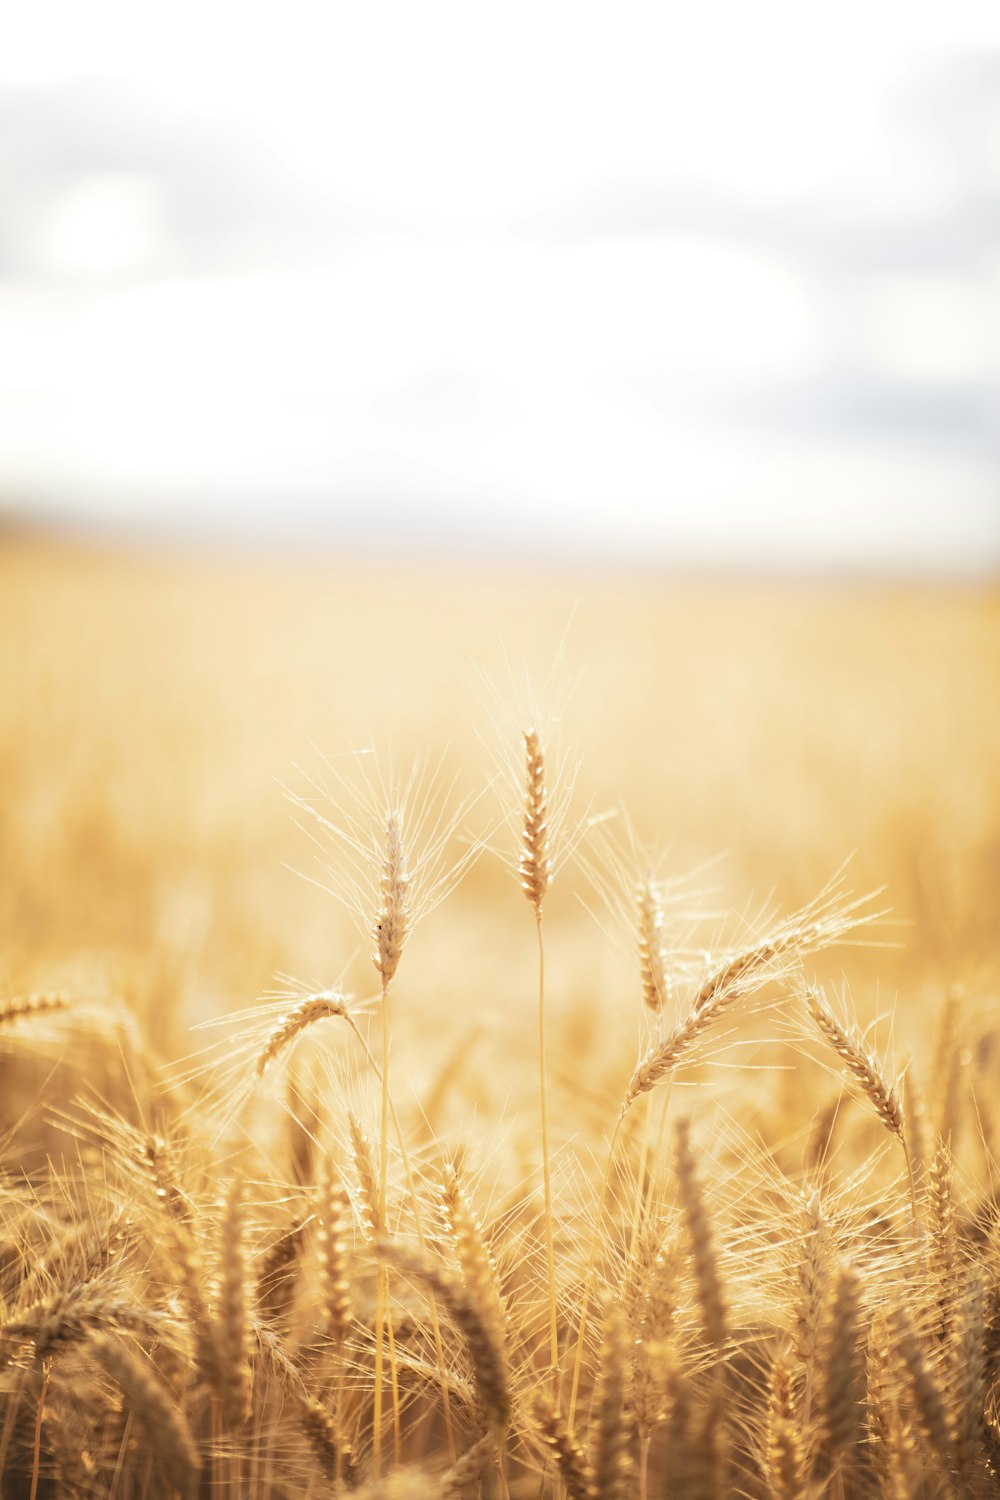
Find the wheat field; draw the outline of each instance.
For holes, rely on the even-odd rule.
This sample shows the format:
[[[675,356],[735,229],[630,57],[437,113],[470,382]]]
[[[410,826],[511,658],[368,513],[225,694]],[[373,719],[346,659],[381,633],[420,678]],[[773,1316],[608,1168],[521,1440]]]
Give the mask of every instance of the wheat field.
[[[188,1496],[723,1497],[979,1496],[1000,1491],[1000,1318],[998,906],[1000,872],[1000,596],[995,589],[705,579],[474,564],[142,553],[8,537],[0,550],[0,1111],[0,1492],[6,1497]]]

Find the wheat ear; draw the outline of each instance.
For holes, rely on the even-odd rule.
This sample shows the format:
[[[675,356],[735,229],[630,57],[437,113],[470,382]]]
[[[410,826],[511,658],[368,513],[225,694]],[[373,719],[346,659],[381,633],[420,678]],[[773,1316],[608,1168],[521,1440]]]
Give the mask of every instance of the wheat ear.
[[[951,1331],[956,1291],[954,1277],[957,1252],[957,1245],[953,1188],[953,1160],[949,1145],[940,1139],[926,1181],[930,1223],[930,1242],[927,1264],[929,1285],[936,1299],[939,1312],[938,1335],[941,1343],[947,1343]]]
[[[8,1025],[20,1020],[65,1011],[70,1008],[70,999],[62,993],[39,993],[25,996],[16,996],[0,1002],[0,1027]]]
[[[256,1060],[256,1075],[262,1078],[269,1068],[302,1032],[317,1021],[328,1018],[346,1018],[349,1014],[345,999],[337,991],[306,996],[283,1016],[267,1038]]]
[[[862,1406],[864,1382],[860,1336],[860,1281],[854,1268],[845,1264],[840,1269],[836,1278],[825,1331],[823,1354],[822,1456],[828,1469],[835,1469],[847,1459],[862,1435]]]
[[[407,869],[401,813],[391,809],[386,815],[380,883],[380,905],[371,930],[374,947],[372,961],[384,984],[388,984],[395,974],[410,925],[410,907],[409,888],[411,878]]]
[[[802,1429],[808,1433],[812,1406],[812,1395],[821,1352],[823,1329],[830,1282],[831,1248],[831,1233],[821,1210],[819,1196],[813,1192],[803,1205],[803,1229],[797,1279],[799,1292],[795,1315],[795,1348],[806,1374],[802,1408]]]
[[[360,1191],[362,1212],[361,1217],[366,1236],[370,1240],[377,1239],[384,1229],[383,1199],[371,1143],[359,1121],[352,1111],[348,1111],[348,1117],[352,1155]]]
[[[592,1494],[602,1500],[622,1500],[628,1472],[628,1433],[624,1418],[624,1403],[627,1365],[626,1360],[627,1341],[625,1321],[620,1306],[609,1300],[605,1309],[600,1361],[601,1375],[598,1400],[596,1431],[592,1445]]]
[[[184,1415],[164,1385],[157,1379],[148,1363],[131,1352],[123,1343],[106,1333],[100,1331],[91,1333],[87,1346],[90,1354],[128,1399],[132,1412],[145,1431],[157,1456],[161,1471],[169,1486],[187,1497],[194,1491],[201,1464],[191,1433]]]
[[[772,1500],[802,1500],[804,1493],[804,1458],[802,1444],[796,1424],[792,1396],[790,1360],[786,1352],[779,1351],[773,1359],[770,1372],[767,1440],[765,1456],[765,1472]]]
[[[217,1314],[215,1322],[215,1379],[223,1424],[228,1428],[239,1427],[249,1415],[251,1392],[250,1345],[247,1304],[242,1181],[235,1177],[228,1186],[224,1197],[220,1222],[219,1284]]]
[[[92,1332],[110,1328],[152,1338],[163,1336],[162,1319],[132,1300],[112,1295],[104,1282],[92,1282],[61,1290],[16,1312],[0,1325],[0,1369],[12,1358],[18,1346],[26,1342],[33,1342],[39,1360],[79,1343]]]
[[[324,1329],[337,1349],[341,1349],[350,1329],[353,1313],[347,1257],[346,1233],[349,1211],[349,1199],[342,1184],[334,1182],[331,1164],[326,1160],[320,1184],[318,1208],[317,1247],[320,1276],[320,1291]]]
[[[896,1310],[894,1321],[898,1351],[908,1374],[915,1406],[923,1428],[940,1457],[947,1461],[951,1453],[953,1442],[953,1434],[947,1408],[933,1372],[907,1313],[901,1308]]]
[[[304,1395],[300,1405],[300,1421],[302,1430],[325,1478],[335,1485],[340,1479],[351,1489],[356,1488],[358,1475],[355,1457],[352,1447],[339,1433],[334,1419],[318,1400]]]
[[[669,1077],[704,1033],[761,977],[776,958],[794,947],[801,935],[796,931],[772,938],[727,960],[706,979],[692,997],[687,1014],[680,1019],[666,1036],[655,1040],[638,1062],[626,1090],[619,1117],[623,1117],[635,1100]]]
[[[873,1108],[887,1130],[898,1139],[903,1153],[908,1179],[912,1212],[915,1229],[918,1217],[914,1177],[904,1129],[903,1109],[896,1088],[889,1080],[885,1066],[874,1052],[866,1046],[856,1027],[846,1028],[836,1019],[819,990],[806,988],[805,1000],[811,1016],[821,1034],[834,1050]]]
[[[448,1234],[453,1243],[465,1287],[472,1297],[478,1300],[482,1308],[491,1308],[500,1324],[506,1316],[496,1268],[487,1245],[482,1226],[467,1197],[456,1169],[452,1166],[447,1171],[442,1192],[442,1210]]]
[[[887,1129],[899,1139],[903,1141],[903,1111],[896,1089],[889,1083],[884,1066],[876,1055],[866,1047],[856,1028],[846,1029],[840,1024],[819,992],[808,988],[805,992],[806,1003],[816,1026],[838,1055],[871,1104]]]
[[[544,755],[537,730],[529,729],[523,732],[525,755],[525,778],[524,817],[519,865],[521,887],[537,915],[541,914],[542,903],[552,881],[553,872],[549,852],[547,817],[547,798]]]
[[[690,1122],[683,1119],[675,1124],[675,1162],[678,1190],[688,1236],[688,1241],[695,1277],[696,1293],[706,1340],[718,1356],[724,1354],[728,1341],[728,1316],[712,1231],[702,1188],[690,1142]]]
[[[294,1277],[298,1266],[305,1230],[304,1220],[296,1217],[275,1239],[262,1258],[256,1280],[256,1300],[262,1315],[273,1318],[279,1315],[287,1304],[294,1289]]]
[[[396,1243],[380,1240],[374,1247],[379,1257],[416,1280],[439,1299],[465,1338],[471,1357],[483,1410],[497,1430],[506,1429],[510,1416],[510,1399],[506,1355],[496,1321],[489,1308],[483,1308],[454,1274]]]
[[[496,1446],[492,1433],[487,1433],[456,1459],[455,1463],[442,1475],[442,1495],[445,1500],[461,1500],[466,1486],[479,1482],[484,1470],[496,1454]]]
[[[203,1292],[203,1262],[191,1215],[191,1206],[181,1187],[173,1153],[168,1142],[158,1135],[150,1135],[145,1139],[142,1163],[152,1180],[157,1200],[165,1215],[171,1253],[171,1261],[179,1273],[180,1296],[194,1343],[196,1363],[202,1377],[214,1390],[217,1386],[216,1350],[212,1324]]]
[[[970,1485],[979,1462],[984,1426],[984,1409],[987,1392],[985,1345],[985,1287],[982,1270],[974,1266],[969,1272],[962,1289],[960,1321],[954,1351],[953,1415],[951,1425],[954,1435],[956,1467],[960,1483]]]
[[[666,970],[663,936],[663,904],[658,886],[651,875],[647,875],[640,884],[637,891],[638,949],[642,996],[645,1005],[654,1015],[661,1012],[671,992],[670,980]]]
[[[553,1456],[569,1500],[592,1500],[592,1494],[586,1456],[571,1435],[564,1419],[548,1399],[540,1396],[536,1402],[535,1413],[541,1439]]]
[[[914,1487],[911,1483],[909,1471],[909,1432],[904,1428],[894,1390],[891,1349],[886,1315],[878,1312],[872,1320],[869,1332],[866,1360],[868,1398],[867,1409],[868,1440],[874,1468],[880,1487],[880,1492],[888,1500],[911,1500]]]

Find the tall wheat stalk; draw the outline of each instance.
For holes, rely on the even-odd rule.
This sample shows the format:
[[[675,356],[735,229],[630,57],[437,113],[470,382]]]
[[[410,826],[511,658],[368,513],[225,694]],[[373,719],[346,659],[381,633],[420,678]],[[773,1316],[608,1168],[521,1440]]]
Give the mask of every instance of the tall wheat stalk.
[[[534,912],[538,955],[538,1025],[539,1103],[544,1205],[544,1225],[549,1333],[549,1359],[554,1394],[557,1400],[560,1377],[550,1150],[548,1117],[545,1019],[545,956],[542,917],[543,900],[552,880],[547,819],[547,794],[544,757],[537,730],[529,729],[524,732],[525,765],[524,818],[519,868],[521,887]]]

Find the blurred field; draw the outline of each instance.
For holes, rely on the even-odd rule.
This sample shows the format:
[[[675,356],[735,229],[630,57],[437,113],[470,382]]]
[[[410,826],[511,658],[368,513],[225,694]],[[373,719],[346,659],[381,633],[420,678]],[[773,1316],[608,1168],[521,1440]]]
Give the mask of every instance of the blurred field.
[[[1000,597],[996,591],[679,581],[648,576],[574,576],[479,566],[378,566],[373,562],[193,559],[8,542],[0,554],[0,896],[6,984],[21,988],[67,978],[93,986],[132,986],[156,964],[177,986],[178,1020],[249,1002],[276,969],[335,978],[354,957],[358,940],[333,903],[283,868],[316,873],[310,844],[294,826],[281,786],[301,790],[320,758],[375,741],[404,766],[414,754],[445,755],[462,791],[480,787],[494,772],[496,702],[479,680],[483,673],[506,701],[527,667],[542,699],[562,639],[565,663],[542,707],[564,706],[560,728],[581,757],[577,804],[601,810],[624,805],[644,840],[666,853],[664,872],[676,877],[722,854],[707,880],[724,908],[747,910],[773,892],[786,907],[807,900],[849,855],[849,883],[857,892],[885,884],[903,948],[862,963],[893,991],[985,979],[996,959],[996,907],[1000,871]],[[517,892],[497,861],[486,856],[456,899],[471,920],[490,898],[492,924],[522,920]],[[552,924],[579,922],[576,904],[555,892]],[[433,967],[434,940],[422,938],[418,969]],[[488,822],[502,800],[493,794],[482,806]],[[499,725],[516,744],[516,717]]]
[[[249,1184],[248,1251],[257,1274],[290,1222],[310,1222],[318,1181],[312,1153],[329,1150],[342,1172],[358,1171],[346,1133],[347,1100],[375,1138],[378,1088],[332,1022],[297,1046],[299,1070],[254,1078],[265,1022],[239,1023],[199,1079],[223,1112],[182,1087],[168,1105],[160,1067],[206,1046],[190,1026],[252,1006],[284,974],[314,989],[341,982],[362,1001],[378,994],[367,942],[330,895],[284,789],[309,797],[322,754],[351,779],[351,748],[374,743],[403,769],[419,754],[453,783],[455,799],[480,795],[462,824],[489,845],[458,888],[411,936],[393,991],[393,1095],[417,1162],[420,1195],[402,1193],[403,1162],[391,1145],[400,1237],[417,1196],[438,1199],[448,1162],[463,1161],[506,1300],[515,1415],[505,1439],[510,1467],[484,1494],[537,1495],[545,1343],[537,1079],[537,964],[532,917],[512,871],[528,675],[557,733],[578,751],[577,814],[612,812],[559,873],[545,906],[555,1243],[564,1374],[591,1290],[584,1264],[592,1224],[602,1244],[596,1275],[621,1307],[659,1263],[643,1237],[689,1224],[678,1136],[679,1205],[671,1159],[646,1156],[669,1090],[628,1117],[607,1222],[601,1219],[603,1154],[639,1048],[655,1026],[642,1009],[628,884],[605,902],[615,877],[601,851],[630,822],[661,875],[682,884],[663,930],[683,985],[775,930],[837,872],[857,896],[882,886],[890,916],[860,944],[806,957],[891,1059],[891,1078],[911,1063],[931,1116],[914,1104],[908,1199],[890,1108],[846,1104],[843,1055],[826,1057],[800,1005],[727,1018],[676,1094],[700,1130],[699,1155],[712,1159],[728,1298],[744,1322],[709,1358],[697,1340],[703,1264],[678,1305],[668,1410],[695,1464],[708,1369],[727,1385],[727,1437],[742,1494],[779,1494],[767,1485],[765,1374],[789,1317],[789,1265],[813,1243],[797,1216],[818,1184],[824,1213],[859,1271],[871,1340],[884,1339],[885,1300],[919,1281],[921,1335],[956,1414],[933,1468],[906,1493],[927,1496],[981,1492],[950,1487],[977,1464],[984,1485],[996,1402],[985,1374],[971,1397],[930,1326],[950,1273],[919,1258],[909,1213],[956,1158],[953,1268],[981,1252],[988,1349],[1000,1370],[1000,1237],[983,1216],[996,1213],[997,901],[1000,890],[1000,594],[995,590],[676,579],[464,565],[145,554],[10,539],[0,552],[0,979],[7,994],[65,989],[65,1015],[16,1018],[1,1038],[7,1296],[29,1322],[39,1276],[27,1247],[53,1245],[81,1217],[113,1247],[122,1221],[156,1245],[163,1203],[184,1198],[203,1246],[226,1241],[229,1210],[217,1206],[233,1169]],[[254,1420],[221,1447],[175,1298],[158,1374],[178,1390],[207,1493],[324,1493],[253,1343]],[[303,1331],[314,1317],[316,1263],[308,1246],[299,1289],[273,1305],[259,1289],[254,1339],[288,1338],[288,1368],[321,1381],[324,1399],[374,1473],[371,1396],[378,1384],[371,1256],[361,1228],[351,1253],[359,1305],[347,1393],[332,1396],[337,1358]],[[9,1471],[32,1493],[104,1409],[70,1357],[48,1394],[37,1365],[22,1357],[9,1388]],[[416,1381],[402,1453],[429,1466],[414,1494],[435,1494],[445,1458],[425,1326],[398,1290],[402,1366]],[[875,1494],[880,1450],[798,1411],[815,1484],[808,1494]],[[153,1307],[178,1268],[103,1250],[100,1278]],[[101,1494],[126,1440],[106,1434],[95,1442],[92,1486],[38,1494]],[[669,1474],[666,1495],[696,1493],[646,1432],[620,1439]],[[174,1190],[150,1166],[154,1125],[186,1162]],[[449,1347],[467,1443],[477,1434],[461,1342]],[[156,1455],[137,1447],[124,1494],[173,1493],[148,1479]],[[901,1374],[890,1392],[916,1466],[918,1426]],[[582,1343],[585,1401],[599,1400],[600,1370],[614,1354]],[[76,1261],[56,1261],[43,1286],[90,1286]],[[254,1434],[275,1432],[290,1446],[261,1464]],[[48,1400],[55,1432],[40,1458],[35,1415]],[[81,1125],[77,1093],[114,1120]]]

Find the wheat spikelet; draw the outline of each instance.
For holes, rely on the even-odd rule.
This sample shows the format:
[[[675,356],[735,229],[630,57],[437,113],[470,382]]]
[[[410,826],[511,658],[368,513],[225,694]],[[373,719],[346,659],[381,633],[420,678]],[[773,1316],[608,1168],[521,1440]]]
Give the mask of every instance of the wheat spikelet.
[[[256,1060],[255,1070],[258,1077],[263,1077],[271,1066],[302,1032],[317,1021],[328,1018],[346,1018],[349,1014],[345,998],[335,990],[304,997],[282,1017],[267,1038]]]
[[[168,1391],[156,1377],[148,1363],[135,1355],[120,1341],[103,1332],[95,1331],[90,1334],[87,1345],[89,1353],[126,1396],[132,1412],[143,1428],[157,1457],[159,1466],[169,1486],[187,1497],[194,1490],[201,1464],[187,1421]]]
[[[706,1340],[719,1356],[724,1353],[728,1342],[727,1309],[715,1249],[713,1236],[702,1189],[690,1143],[690,1122],[681,1119],[675,1126],[675,1167],[679,1194],[688,1236],[689,1247],[695,1275],[696,1293]]]
[[[589,1471],[584,1453],[571,1435],[564,1419],[547,1397],[540,1396],[535,1403],[535,1414],[542,1440],[554,1458],[569,1500],[593,1500]]]
[[[70,1008],[70,1000],[66,995],[59,993],[38,993],[25,996],[15,996],[0,1002],[0,1027],[10,1025],[20,1020],[66,1011]]]
[[[771,1497],[775,1500],[800,1500],[804,1493],[804,1456],[795,1417],[792,1396],[790,1362],[787,1354],[779,1351],[772,1361],[769,1384],[769,1403],[765,1471]]]
[[[429,1261],[426,1257],[382,1239],[374,1246],[380,1257],[421,1283],[439,1299],[465,1338],[471,1356],[482,1406],[491,1423],[499,1429],[506,1427],[510,1417],[510,1400],[506,1356],[491,1309],[482,1307],[453,1274]]]
[[[543,900],[552,880],[552,868],[549,855],[546,801],[546,790],[544,757],[538,734],[534,729],[527,729],[523,734],[525,753],[524,819],[518,869],[522,889],[536,913],[540,916]]]
[[[366,1236],[369,1241],[376,1239],[383,1232],[384,1224],[378,1174],[375,1164],[372,1146],[359,1121],[352,1111],[348,1115],[352,1154],[361,1196],[362,1212],[361,1217]]]
[[[597,1407],[596,1428],[591,1449],[592,1493],[604,1500],[622,1500],[628,1470],[628,1433],[624,1419],[627,1338],[625,1321],[621,1309],[611,1300],[605,1306],[600,1362],[601,1375]]]
[[[316,1399],[307,1395],[300,1400],[299,1413],[301,1427],[322,1473],[328,1481],[335,1483],[340,1479],[350,1489],[356,1488],[358,1477],[356,1460],[352,1447],[339,1433],[333,1417]]]
[[[671,992],[670,981],[666,971],[663,937],[663,906],[659,888],[650,874],[639,885],[637,896],[638,922],[638,946],[643,1002],[654,1015],[660,1013]]]
[[[250,1351],[243,1238],[244,1226],[241,1179],[235,1177],[229,1184],[224,1198],[220,1223],[219,1285],[217,1314],[214,1331],[215,1347],[215,1382],[223,1423],[228,1427],[239,1427],[249,1414],[251,1390]]]
[[[806,989],[805,999],[811,1015],[819,1031],[833,1048],[872,1105],[882,1122],[904,1145],[903,1112],[896,1090],[889,1082],[882,1062],[865,1045],[860,1035],[854,1028],[847,1030],[837,1020],[817,990]]]
[[[321,1179],[318,1211],[317,1246],[320,1275],[320,1294],[325,1330],[336,1347],[342,1347],[350,1328],[353,1315],[345,1238],[350,1206],[348,1196],[342,1184],[334,1182],[330,1164],[327,1160]]]

